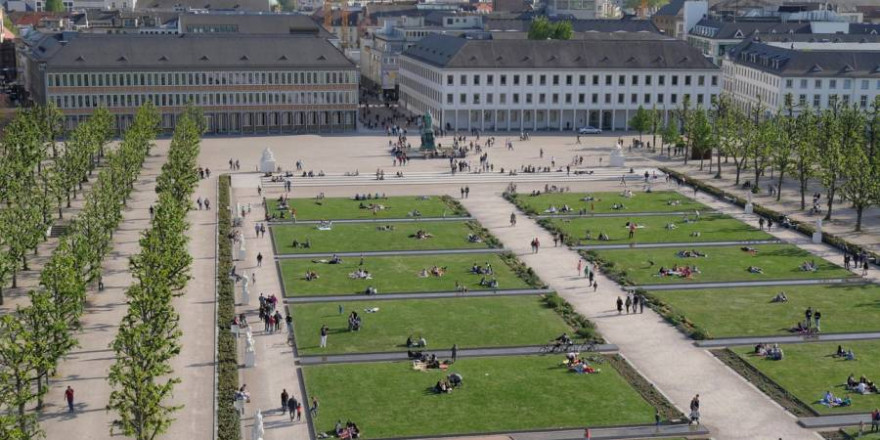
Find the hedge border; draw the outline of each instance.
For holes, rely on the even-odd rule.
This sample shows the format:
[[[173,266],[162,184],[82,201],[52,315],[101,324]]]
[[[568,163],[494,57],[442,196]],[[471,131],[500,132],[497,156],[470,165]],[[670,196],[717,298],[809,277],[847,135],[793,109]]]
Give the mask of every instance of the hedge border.
[[[218,285],[217,312],[217,364],[218,372],[216,396],[217,414],[217,440],[241,440],[241,423],[239,414],[234,405],[234,397],[239,385],[237,351],[237,340],[230,330],[230,326],[235,314],[234,284],[228,275],[232,269],[232,245],[228,237],[231,231],[230,195],[231,181],[230,175],[221,175],[218,182],[218,244],[217,281]]]
[[[694,186],[699,190],[740,207],[744,208],[748,201],[734,194],[692,178],[685,174],[665,167],[658,168],[676,180]],[[822,231],[822,239],[824,243],[844,252],[864,252],[877,264],[880,260],[880,255],[865,248],[828,232]],[[784,214],[753,202],[753,211],[756,215],[773,220],[775,222],[782,218]],[[808,223],[792,220],[794,230],[810,238],[816,230]]]
[[[531,267],[522,262],[513,252],[505,252],[498,255],[502,260],[519,278],[527,283],[531,287],[537,289],[545,289],[548,287],[534,271]]]
[[[685,415],[672,403],[666,397],[656,386],[639,373],[629,362],[625,357],[619,354],[605,356],[609,363],[630,385],[640,396],[657,410],[660,414],[662,419],[672,423],[680,422],[685,419]]]
[[[541,295],[542,300],[546,306],[552,309],[571,327],[575,330],[575,334],[582,338],[589,339],[598,344],[606,343],[597,330],[594,323],[581,314],[575,311],[573,306],[556,292]]]

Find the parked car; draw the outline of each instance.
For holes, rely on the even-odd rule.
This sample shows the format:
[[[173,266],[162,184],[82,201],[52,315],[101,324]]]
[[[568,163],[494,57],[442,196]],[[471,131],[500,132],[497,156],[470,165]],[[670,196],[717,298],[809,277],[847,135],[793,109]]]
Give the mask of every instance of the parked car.
[[[578,132],[580,134],[601,134],[602,130],[601,129],[590,126],[586,126],[579,129]]]

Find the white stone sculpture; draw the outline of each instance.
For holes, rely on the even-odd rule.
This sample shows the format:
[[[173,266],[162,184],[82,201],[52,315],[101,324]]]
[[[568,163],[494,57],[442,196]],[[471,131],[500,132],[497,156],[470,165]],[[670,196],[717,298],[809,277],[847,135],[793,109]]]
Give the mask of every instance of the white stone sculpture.
[[[610,158],[609,164],[613,167],[625,167],[625,156],[624,156],[621,144],[619,142],[615,145],[615,149],[612,152]]]
[[[241,303],[245,305],[249,305],[249,280],[247,276],[243,277],[242,288],[242,292]]]
[[[816,220],[815,226],[815,230],[813,234],[812,239],[813,243],[818,244],[822,243],[823,233],[822,228],[823,224],[823,220],[821,218]]]
[[[255,366],[256,360],[255,345],[253,337],[251,332],[248,328],[246,335],[245,365],[247,368],[251,368]]]
[[[271,173],[275,172],[276,168],[276,161],[273,154],[271,150],[267,147],[262,153],[260,164],[260,171],[264,173]]]
[[[747,194],[747,202],[745,205],[744,210],[746,214],[752,214],[754,211],[754,206],[752,202],[752,194],[750,190]]]

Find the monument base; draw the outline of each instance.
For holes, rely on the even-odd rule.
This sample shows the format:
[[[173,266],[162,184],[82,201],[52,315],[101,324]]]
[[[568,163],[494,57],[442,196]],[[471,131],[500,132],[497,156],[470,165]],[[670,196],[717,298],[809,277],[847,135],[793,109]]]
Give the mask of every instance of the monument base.
[[[812,242],[815,244],[821,244],[823,239],[823,237],[822,232],[813,232],[812,238]]]
[[[251,368],[255,366],[256,360],[256,356],[255,351],[246,351],[245,356],[245,365],[247,368]]]
[[[625,157],[621,154],[612,154],[609,161],[610,166],[615,167],[625,167],[625,161],[626,163]]]
[[[747,214],[751,214],[754,212],[754,208],[752,203],[747,203],[744,208],[744,212]]]

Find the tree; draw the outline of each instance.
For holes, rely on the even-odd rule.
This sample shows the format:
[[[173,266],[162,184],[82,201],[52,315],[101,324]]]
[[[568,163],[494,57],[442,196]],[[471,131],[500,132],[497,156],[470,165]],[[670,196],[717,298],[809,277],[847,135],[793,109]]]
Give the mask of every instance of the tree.
[[[40,359],[35,355],[33,343],[35,337],[17,313],[10,313],[0,317],[0,391],[5,399],[0,401],[0,414],[14,412],[15,435],[22,440],[42,438],[42,432],[39,427],[36,414],[26,410],[28,405],[37,398],[37,391],[31,384]]]
[[[639,134],[639,138],[640,144],[642,141],[642,133],[651,130],[652,123],[650,114],[644,107],[640,105],[635,113],[631,119],[629,124],[631,129],[636,130]]]
[[[834,200],[837,194],[839,181],[844,174],[845,161],[843,135],[843,128],[837,106],[824,110],[820,118],[819,141],[823,147],[822,152],[818,155],[820,167],[820,180],[826,191],[827,209],[825,220],[831,220]]]
[[[699,158],[700,162],[700,170],[703,170],[703,162],[707,154],[711,154],[714,144],[712,128],[705,110],[702,107],[698,106],[695,111],[691,112],[689,116],[690,120],[688,124],[689,129],[688,136],[688,140],[691,146],[691,153]]]
[[[680,132],[678,128],[675,121],[669,121],[663,128],[660,134],[661,136],[661,151],[660,153],[662,157],[663,151],[663,146],[665,145],[670,146],[667,149],[668,156],[672,157],[671,156],[672,145],[678,143],[681,137]]]
[[[549,39],[560,40],[569,40],[573,34],[573,30],[571,22],[565,21],[552,22],[544,16],[540,16],[533,20],[528,31],[528,39],[533,40],[545,40]]]
[[[743,171],[749,158],[748,139],[754,136],[750,133],[754,131],[754,127],[741,111],[737,107],[729,106],[725,112],[719,127],[720,132],[719,137],[720,146],[725,156],[732,157],[735,168],[735,185],[739,185]]]
[[[689,138],[687,138],[691,129],[689,125],[692,121],[690,117],[690,101],[689,96],[686,95],[681,106],[675,111],[680,121],[680,128],[685,138],[684,164],[687,165],[689,154],[689,147],[691,143]]]
[[[771,160],[778,173],[776,188],[776,199],[778,202],[781,198],[782,187],[786,173],[793,167],[795,158],[796,120],[794,114],[792,94],[786,94],[784,108],[776,114],[777,140],[771,144]]]
[[[573,29],[571,21],[560,21],[555,24],[551,38],[555,40],[570,40],[573,34]]]
[[[657,136],[661,131],[663,127],[663,116],[661,111],[656,108],[655,104],[649,114],[650,116],[650,132],[652,135],[652,151],[656,151]]]
[[[62,0],[47,0],[46,7],[45,5],[45,10],[49,12],[59,13],[67,11],[66,10]]]
[[[808,184],[811,178],[816,175],[816,169],[814,165],[818,160],[818,151],[817,144],[819,135],[817,126],[818,122],[817,116],[809,107],[802,110],[795,120],[795,129],[793,139],[793,150],[795,154],[794,170],[797,175],[801,204],[801,210],[806,209],[805,197]]]

